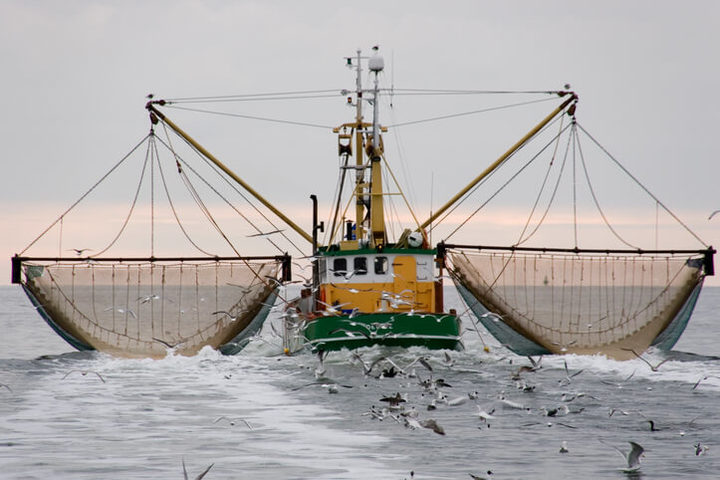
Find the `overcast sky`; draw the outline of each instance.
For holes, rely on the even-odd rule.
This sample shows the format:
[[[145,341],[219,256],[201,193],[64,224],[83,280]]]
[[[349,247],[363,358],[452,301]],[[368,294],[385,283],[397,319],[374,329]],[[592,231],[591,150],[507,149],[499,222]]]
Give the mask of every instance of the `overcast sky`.
[[[352,72],[342,66],[344,57],[380,44],[388,65],[383,80],[400,88],[444,88],[530,90],[560,89],[567,82],[580,95],[577,119],[654,193],[686,222],[708,245],[720,246],[720,214],[708,221],[709,213],[720,208],[718,128],[720,124],[720,64],[716,58],[720,39],[720,3],[714,0],[679,2],[663,1],[543,2],[465,1],[439,3],[421,1],[309,2],[287,1],[96,1],[38,2],[3,0],[0,4],[0,49],[3,95],[0,123],[3,187],[0,191],[0,258],[0,283],[9,283],[10,256],[18,253],[148,132],[145,96],[180,97],[305,90],[353,88]],[[335,138],[327,131],[233,121],[217,130],[169,110],[208,146],[229,156],[228,164],[282,209],[309,212],[308,194],[317,193],[324,205],[334,191]],[[494,159],[470,157],[472,166],[444,167],[450,159],[432,163],[414,150],[431,152],[432,145],[423,145],[409,134],[402,139],[409,164],[416,156],[424,167],[413,175],[419,186],[414,196],[421,209],[429,208],[426,192],[432,182],[436,206]],[[265,115],[335,126],[352,118],[341,95],[321,110],[305,104],[272,105]],[[463,157],[484,139],[476,126],[463,124],[448,155]],[[386,124],[423,115],[397,99],[395,110],[384,118]],[[332,169],[327,182],[306,165]],[[504,127],[519,138],[531,124]],[[434,144],[443,144],[439,129],[430,131]],[[106,213],[114,199],[101,198]]]

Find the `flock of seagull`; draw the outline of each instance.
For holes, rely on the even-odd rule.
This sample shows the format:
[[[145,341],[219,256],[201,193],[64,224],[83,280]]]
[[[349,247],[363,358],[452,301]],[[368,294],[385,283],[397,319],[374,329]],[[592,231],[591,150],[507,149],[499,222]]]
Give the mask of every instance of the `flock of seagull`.
[[[513,385],[520,393],[516,395],[502,391],[482,397],[477,391],[451,395],[452,387],[445,379],[438,377],[438,370],[445,372],[463,372],[470,371],[457,366],[450,353],[421,355],[406,364],[388,355],[380,355],[370,361],[363,356],[369,353],[350,352],[350,363],[360,367],[365,378],[375,378],[381,387],[386,379],[400,379],[394,385],[400,388],[383,395],[360,415],[373,420],[395,423],[409,430],[428,430],[443,437],[450,432],[435,413],[439,410],[469,404],[475,405],[475,417],[478,423],[477,428],[488,429],[497,422],[503,422],[515,412],[523,415],[519,427],[528,428],[536,425],[577,430],[571,419],[587,410],[607,408],[607,419],[616,415],[635,417],[646,423],[651,433],[663,430],[655,420],[646,417],[640,409],[625,410],[608,404],[613,402],[611,391],[607,401],[574,389],[576,379],[584,370],[572,370],[564,358],[560,379],[553,379],[561,393],[554,403],[542,406],[534,405],[536,396],[530,395],[527,405],[518,399],[524,394],[534,394],[541,384],[535,381],[539,372],[543,371],[542,357],[527,357],[529,363],[514,365],[507,380],[508,386]],[[626,441],[630,448],[622,449],[598,439],[600,443],[621,453],[624,461],[619,470],[632,478],[637,478],[646,449],[632,438]],[[318,352],[318,364],[314,372],[317,381],[304,386],[316,385],[327,389],[328,393],[339,393],[338,386],[352,389],[352,385],[340,385],[327,375],[326,353]],[[668,359],[654,364],[643,355],[633,351],[636,357],[647,365],[652,372],[657,372]],[[691,446],[696,456],[706,455],[710,447],[698,440]],[[628,386],[634,372],[620,382],[600,381],[620,389]],[[685,430],[693,429],[698,416],[689,421],[678,433],[682,438],[687,434]],[[571,449],[566,440],[561,440],[557,453],[566,455]],[[695,390],[711,375],[703,375],[691,389]],[[494,362],[518,362],[517,358],[502,357]],[[471,478],[492,478],[472,473],[468,472]]]

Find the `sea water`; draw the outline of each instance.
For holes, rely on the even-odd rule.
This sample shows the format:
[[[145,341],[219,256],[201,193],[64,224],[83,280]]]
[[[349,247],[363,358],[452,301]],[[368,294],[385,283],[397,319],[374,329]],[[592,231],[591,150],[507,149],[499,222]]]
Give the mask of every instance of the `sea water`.
[[[705,288],[687,330],[672,352],[648,352],[642,356],[654,366],[666,359],[655,371],[641,359],[619,362],[600,356],[546,356],[535,371],[516,372],[531,361],[508,351],[464,317],[463,352],[372,348],[329,353],[323,362],[309,351],[286,357],[269,323],[280,320],[271,316],[261,334],[238,356],[224,356],[208,349],[193,357],[169,356],[161,360],[122,359],[95,352],[75,352],[47,326],[17,286],[0,287],[0,479],[169,479],[194,478],[211,466],[204,479],[468,479],[470,474],[489,479],[717,479],[720,471],[720,365],[720,288]],[[622,453],[630,450],[629,440],[645,447],[640,470],[629,473]],[[399,394],[404,401],[392,409],[386,398]],[[456,296],[447,296],[448,306],[464,310]],[[421,426],[433,419],[445,434]],[[490,413],[492,418],[482,420],[479,411]],[[417,360],[422,356],[432,371]],[[377,360],[368,375],[364,370]],[[568,452],[559,453],[564,441]]]

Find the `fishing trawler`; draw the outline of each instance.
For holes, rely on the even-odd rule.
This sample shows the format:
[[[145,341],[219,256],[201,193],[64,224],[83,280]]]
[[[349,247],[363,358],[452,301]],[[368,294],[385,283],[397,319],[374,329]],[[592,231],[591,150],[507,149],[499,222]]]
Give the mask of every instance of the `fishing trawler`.
[[[577,95],[568,89],[540,92],[560,102],[547,115],[449,200],[422,222],[411,208],[385,156],[383,135],[389,129],[380,122],[382,55],[375,49],[374,55],[346,57],[346,65],[355,71],[355,89],[340,92],[355,112],[354,120],[336,127],[339,168],[338,185],[328,224],[318,221],[318,198],[313,194],[313,222],[309,234],[171,120],[163,109],[180,102],[151,99],[146,105],[152,124],[171,130],[229,181],[240,187],[308,243],[312,277],[304,283],[297,298],[288,298],[284,289],[292,280],[291,256],[243,256],[211,217],[211,222],[231,246],[235,256],[159,258],[152,253],[147,258],[103,257],[101,252],[81,258],[29,257],[24,252],[13,258],[13,283],[20,283],[44,319],[75,348],[105,350],[117,355],[160,356],[169,348],[189,355],[208,345],[230,354],[238,352],[261,327],[273,308],[281,308],[283,350],[288,354],[303,348],[322,351],[378,345],[403,347],[420,346],[433,349],[462,349],[463,317],[474,326],[478,321],[507,348],[523,356],[553,353],[603,354],[623,360],[652,346],[671,349],[687,325],[706,275],[713,275],[714,250],[690,232],[703,246],[695,249],[596,248],[572,248],[524,246],[532,236],[524,230],[517,241],[504,247],[450,242],[447,237],[434,246],[428,232],[491,177],[554,124],[560,128],[530,161],[552,146],[557,153],[562,137],[576,143],[578,134],[585,131],[576,120]],[[414,224],[389,231],[385,205],[392,198],[402,198]],[[443,281],[450,277],[467,308],[460,312],[445,308]],[[161,143],[172,151],[172,159],[185,185],[190,185],[189,168],[169,140]],[[273,223],[269,232],[255,226],[258,237],[285,233]],[[148,150],[152,158],[158,141],[151,127]],[[362,86],[362,73],[367,70],[374,83],[369,89]],[[553,157],[541,189],[543,193],[552,168],[559,168]],[[365,106],[372,106],[372,122],[365,121]],[[322,245],[317,234],[326,234]]]

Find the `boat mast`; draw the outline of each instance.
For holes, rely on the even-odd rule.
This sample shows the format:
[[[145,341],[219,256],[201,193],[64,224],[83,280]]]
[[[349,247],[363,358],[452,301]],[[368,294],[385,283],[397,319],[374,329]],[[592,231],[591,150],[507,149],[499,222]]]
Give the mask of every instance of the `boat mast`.
[[[363,100],[362,83],[362,58],[360,49],[357,50],[356,79],[356,117],[355,122],[356,144],[355,152],[356,162],[356,183],[355,187],[356,209],[355,221],[356,229],[356,239],[361,240],[365,237],[364,218],[365,216],[364,189],[366,185],[363,164],[364,157],[363,154],[363,127],[362,104]]]
[[[347,57],[347,65],[356,70],[356,113],[355,122],[333,129],[337,133],[342,128],[351,127],[355,133],[355,185],[353,193],[355,200],[355,238],[359,245],[364,242],[370,248],[387,243],[384,218],[382,178],[381,166],[382,152],[381,134],[384,130],[379,123],[379,81],[378,74],[384,69],[384,59],[377,53],[378,47],[373,47],[375,54],[371,57],[363,57],[361,50],[357,50],[356,62],[354,66],[352,57]],[[368,60],[368,69],[375,74],[374,87],[371,91],[374,96],[368,100],[373,106],[373,124],[363,122],[363,111],[364,91],[362,85],[362,60]],[[350,232],[347,232],[346,239],[351,241]],[[369,179],[366,175],[366,169],[370,169]],[[335,218],[334,224],[340,219]]]
[[[374,73],[373,106],[372,143],[372,147],[369,153],[371,169],[370,198],[370,225],[372,246],[378,246],[387,243],[384,219],[383,196],[381,162],[382,151],[381,144],[381,134],[379,122],[379,74],[384,68],[384,58],[377,53],[378,47],[374,47],[375,53],[368,61],[369,70]]]

